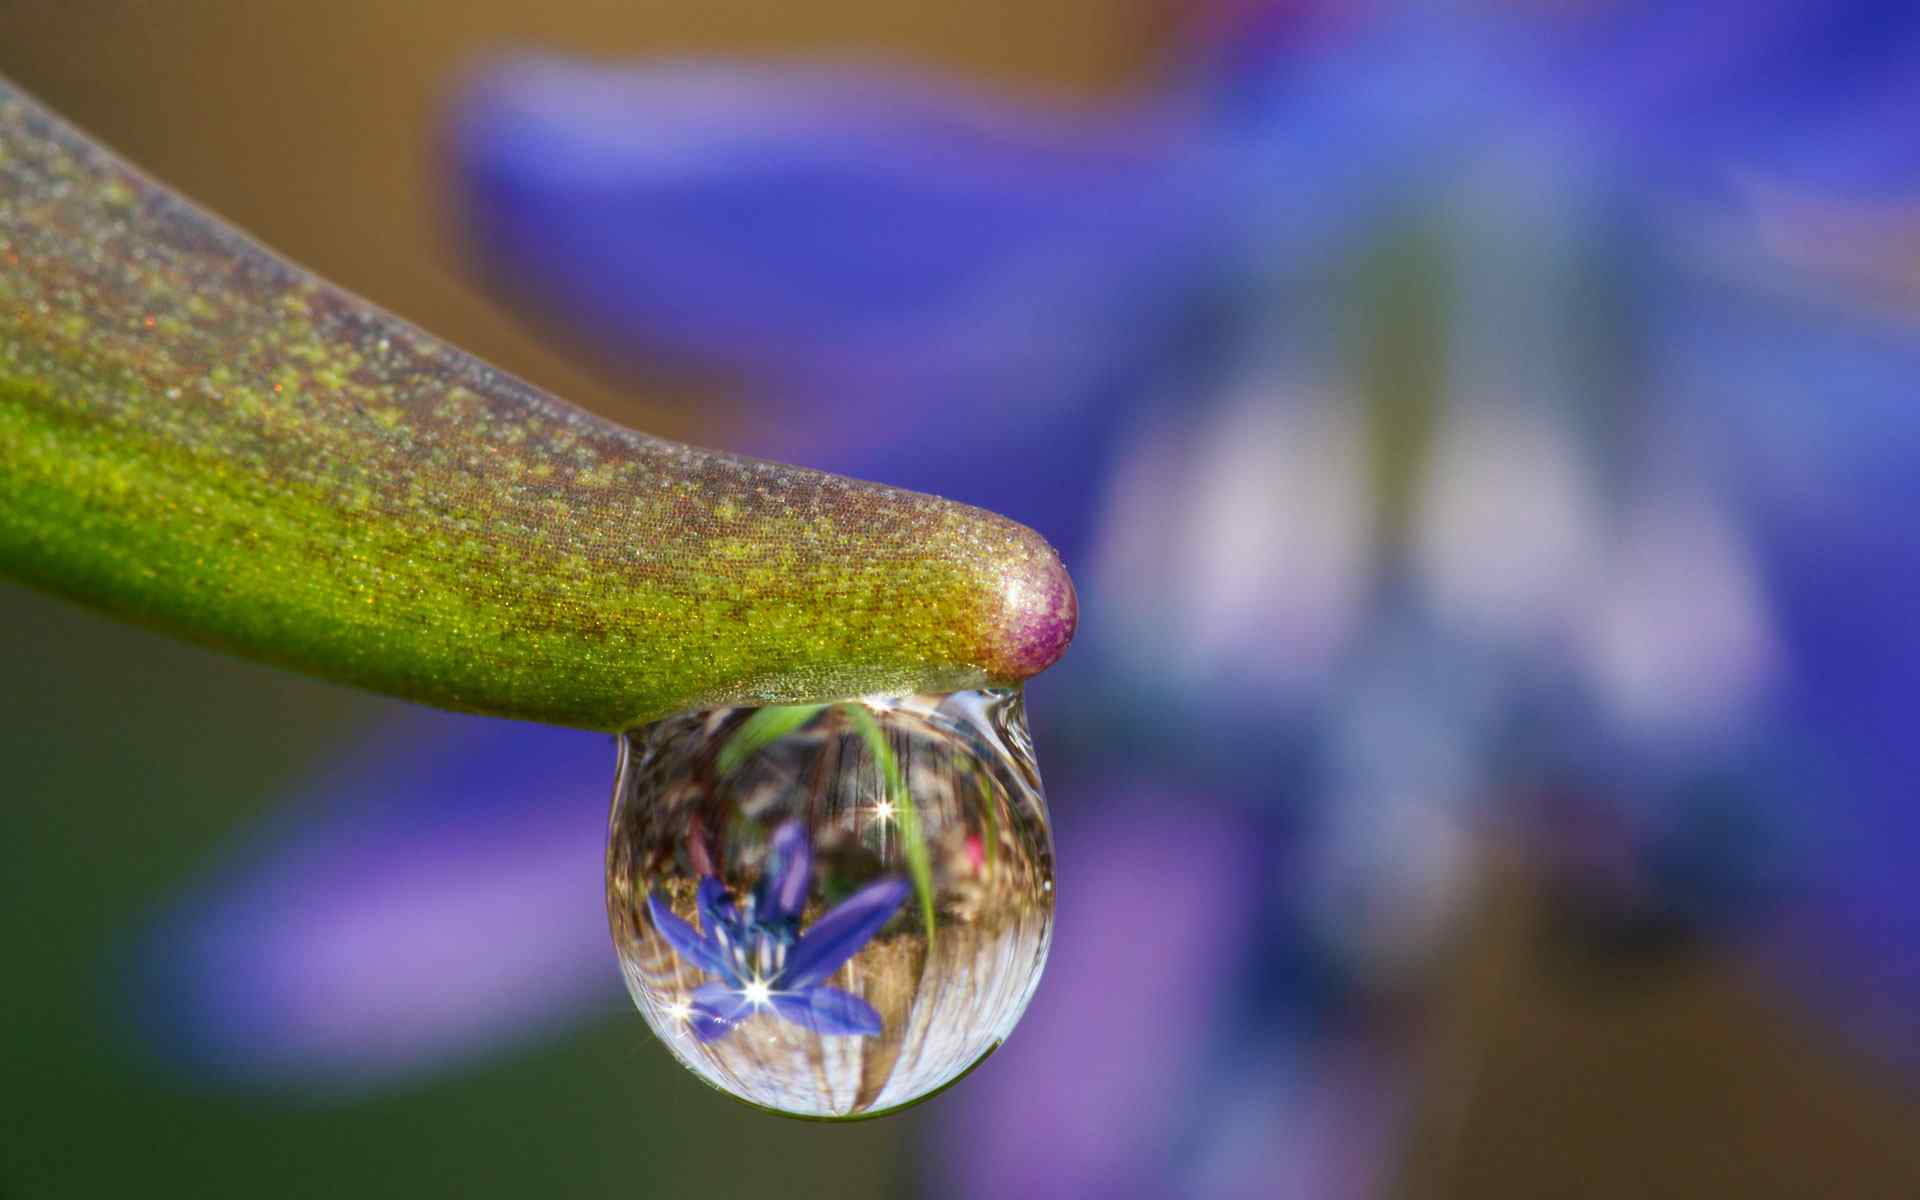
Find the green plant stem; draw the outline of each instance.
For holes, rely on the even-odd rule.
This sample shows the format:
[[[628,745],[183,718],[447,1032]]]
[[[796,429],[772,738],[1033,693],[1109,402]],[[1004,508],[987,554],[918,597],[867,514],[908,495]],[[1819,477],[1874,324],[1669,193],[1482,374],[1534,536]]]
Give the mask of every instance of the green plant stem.
[[[1032,531],[990,513],[925,496],[653,439],[572,409],[293,266],[143,176],[0,80],[0,572],[203,644],[442,707],[611,730],[712,705],[814,703],[873,693],[940,692],[1020,680],[1056,660],[1073,628],[1073,590],[1054,552]]]

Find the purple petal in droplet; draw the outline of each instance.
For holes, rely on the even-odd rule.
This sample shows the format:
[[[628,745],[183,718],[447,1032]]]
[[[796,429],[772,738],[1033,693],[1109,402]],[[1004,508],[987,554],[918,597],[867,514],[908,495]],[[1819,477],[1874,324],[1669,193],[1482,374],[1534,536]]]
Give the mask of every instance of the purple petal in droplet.
[[[717,974],[723,973],[722,960],[717,952],[691,925],[674,914],[657,891],[648,895],[647,903],[648,911],[656,930],[685,962],[701,971]]]
[[[802,822],[795,820],[783,823],[770,838],[764,870],[756,890],[755,919],[765,925],[790,925],[798,921],[804,909],[810,885],[812,861],[811,848],[806,828]]]
[[[697,1039],[704,1043],[715,1041],[724,1036],[749,1015],[752,1005],[739,993],[716,981],[712,981],[702,985],[691,994],[689,1024]]]
[[[883,1022],[878,1012],[862,999],[842,990],[826,986],[817,986],[794,992],[774,993],[771,998],[772,1006],[780,1016],[817,1034],[829,1036],[877,1036],[883,1031]]]
[[[737,912],[734,907],[732,894],[716,876],[709,875],[702,878],[698,886],[697,905],[701,920],[701,930],[710,943],[723,944],[723,939],[738,942],[740,932]]]
[[[892,916],[911,891],[906,881],[898,878],[886,878],[865,887],[832,910],[806,931],[789,953],[780,982],[783,991],[805,990],[824,980],[861,949]]]

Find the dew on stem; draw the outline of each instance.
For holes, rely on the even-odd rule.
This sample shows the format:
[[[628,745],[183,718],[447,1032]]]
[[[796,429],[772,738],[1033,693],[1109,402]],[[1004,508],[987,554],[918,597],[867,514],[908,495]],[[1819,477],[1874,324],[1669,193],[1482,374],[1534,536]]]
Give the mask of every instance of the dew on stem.
[[[722,709],[676,716],[638,729],[625,738],[610,824],[607,883],[610,923],[627,984],[643,1016],[675,1056],[708,1083],[750,1104],[797,1116],[832,1119],[877,1115],[920,1100],[957,1079],[1005,1040],[1034,992],[1047,953],[1053,910],[1052,853],[1047,816],[1018,690],[854,700],[822,705]]]

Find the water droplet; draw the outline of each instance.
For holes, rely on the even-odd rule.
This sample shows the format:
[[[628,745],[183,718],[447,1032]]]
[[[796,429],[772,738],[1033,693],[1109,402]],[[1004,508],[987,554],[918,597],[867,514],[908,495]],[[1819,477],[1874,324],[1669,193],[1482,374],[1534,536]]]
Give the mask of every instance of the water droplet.
[[[873,1116],[912,1103],[958,1079],[1006,1039],[1038,984],[1048,947],[1054,906],[1051,840],[1020,693],[1016,690],[863,699],[825,705],[721,709],[674,717],[634,731],[624,741],[610,825],[607,886],[610,923],[629,990],[649,1025],[681,1062],[714,1086],[753,1105],[811,1119]]]

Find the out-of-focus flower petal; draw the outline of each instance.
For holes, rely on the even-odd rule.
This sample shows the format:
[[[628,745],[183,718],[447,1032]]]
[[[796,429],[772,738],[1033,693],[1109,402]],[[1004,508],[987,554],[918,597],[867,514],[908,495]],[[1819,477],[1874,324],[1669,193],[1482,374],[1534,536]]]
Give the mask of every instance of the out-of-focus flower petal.
[[[1055,789],[1056,808],[1087,816],[1059,826],[1061,876],[1054,942],[1044,983],[1014,1036],[969,1081],[951,1110],[950,1134],[937,1142],[947,1195],[1153,1197],[1193,1194],[1165,1174],[1196,1106],[1210,1108],[1205,1062],[1235,1001],[1225,986],[1255,929],[1263,848],[1252,826],[1210,797],[1140,786],[1105,787],[1083,778],[1080,788]]]
[[[1912,865],[1920,855],[1920,806],[1914,803],[1920,770],[1920,640],[1913,631],[1920,605],[1920,552],[1912,535],[1920,508],[1920,486],[1909,465],[1904,481],[1870,475],[1830,477],[1828,502],[1768,528],[1765,560],[1774,580],[1785,633],[1796,653],[1788,703],[1799,730],[1821,755],[1822,772],[1792,801],[1816,827],[1796,842],[1810,885],[1771,948],[1771,963],[1844,1034],[1911,1069],[1920,1067],[1920,934],[1920,885]]]
[[[772,1006],[783,1018],[819,1034],[833,1036],[877,1036],[884,1030],[880,1014],[859,997],[829,986],[815,986],[799,992],[774,993],[770,999]]]
[[[422,712],[409,715],[336,766],[320,771],[301,803],[244,834],[223,865],[168,908],[133,944],[127,994],[139,1004],[131,1019],[163,1058],[203,1075],[256,1085],[348,1090],[431,1069],[617,1007],[621,990],[607,944],[601,876],[610,749],[598,735]]]
[[[1317,380],[1265,375],[1236,384],[1212,407],[1191,400],[1180,413],[1143,432],[1111,473],[1096,551],[1083,575],[1103,604],[1104,629],[1089,631],[1098,652],[1137,663],[1142,674],[1182,688],[1222,695],[1275,695],[1319,685],[1364,617],[1376,515],[1366,471],[1364,431],[1356,398]]]
[[[886,430],[911,421],[913,408],[951,397],[1055,397],[1062,372],[1090,370],[1110,341],[1097,333],[1133,306],[1160,301],[1146,278],[1151,264],[1192,227],[1191,201],[1204,189],[1144,123],[1068,116],[1015,105],[954,83],[847,66],[768,68],[706,64],[618,68],[546,58],[519,58],[475,73],[454,108],[450,142],[460,209],[473,246],[501,291],[598,351],[633,362],[668,356],[749,373],[769,405],[792,400],[809,421],[847,398],[901,406],[870,413]]]
[[[1567,99],[1585,137],[1660,181],[1722,190],[1737,176],[1758,174],[1801,185],[1880,194],[1920,184],[1920,152],[1912,138],[1912,114],[1920,103],[1920,9],[1898,0],[1742,0],[1678,6],[1653,0],[1559,7],[1516,21],[1544,38],[1543,95]]]
[[[905,879],[889,878],[866,885],[810,926],[788,953],[779,983],[784,990],[806,989],[820,983],[860,950],[894,914],[911,890]]]

